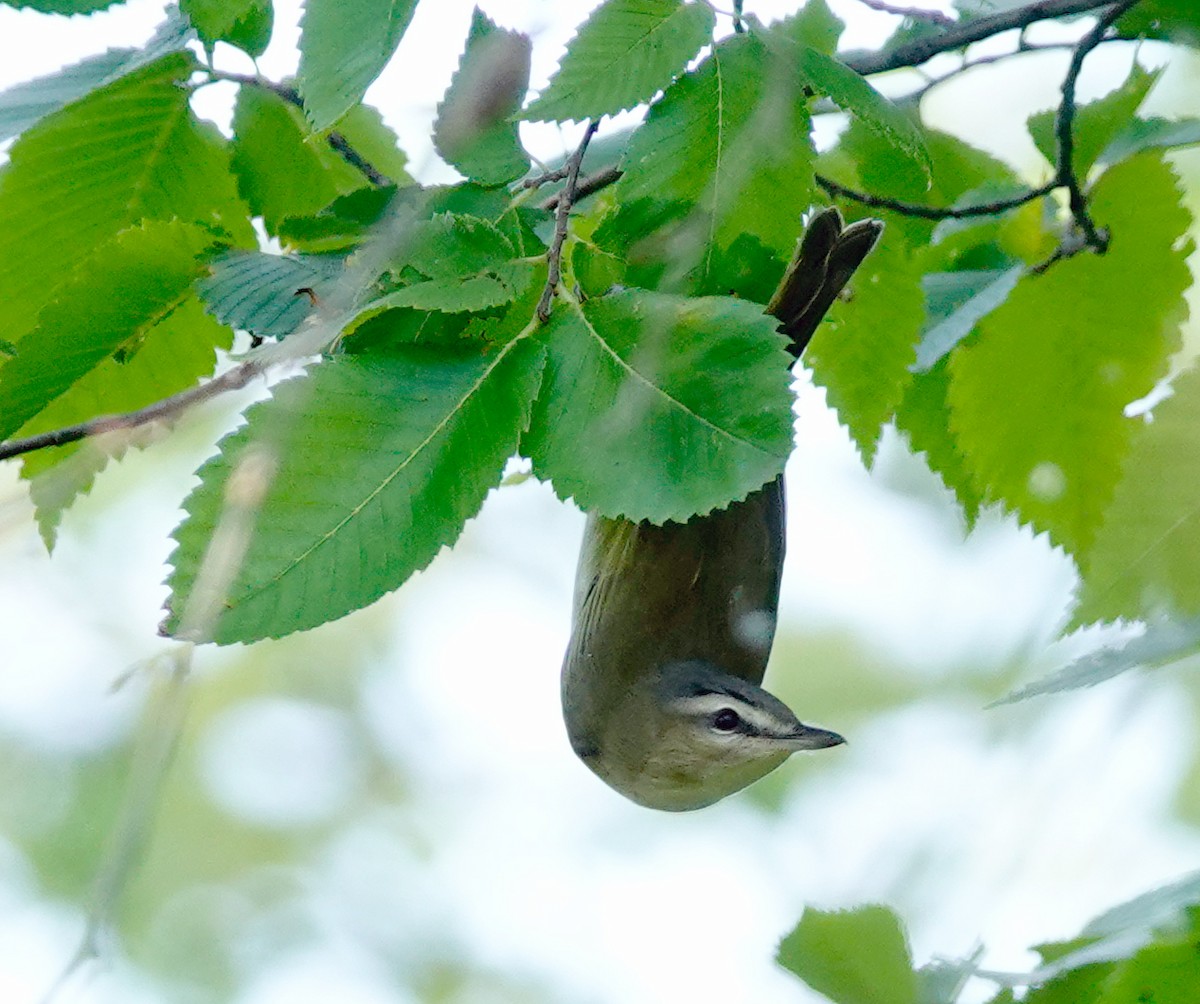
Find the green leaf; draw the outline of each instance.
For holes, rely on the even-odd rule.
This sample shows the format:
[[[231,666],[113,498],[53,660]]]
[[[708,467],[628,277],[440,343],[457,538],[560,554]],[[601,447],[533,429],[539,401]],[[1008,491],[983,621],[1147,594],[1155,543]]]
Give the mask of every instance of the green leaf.
[[[89,14],[106,9],[124,0],[3,0],[6,5],[21,9],[29,9],[45,13],[69,15]]]
[[[408,346],[385,355],[335,357],[302,377],[277,385],[270,400],[250,407],[245,426],[222,441],[219,454],[199,470],[201,483],[183,504],[188,516],[176,531],[167,630],[176,631],[210,539],[222,518],[230,476],[249,449],[266,451],[274,468],[244,556],[225,592],[220,616],[204,629],[207,637],[221,644],[280,636],[336,619],[392,591],[456,540],[465,521],[477,512],[489,488],[498,483],[505,460],[515,452],[539,380],[543,351],[532,339],[522,339],[482,353],[473,345],[462,350]]]
[[[803,7],[795,14],[786,18],[776,26],[777,30],[802,46],[814,49],[819,52],[831,56],[835,55],[845,23],[830,10],[825,0],[807,0]]]
[[[927,273],[920,278],[926,301],[927,322],[916,350],[915,373],[928,371],[971,333],[981,319],[1004,302],[1024,272],[1020,265],[1003,269]]]
[[[778,963],[836,1004],[917,1004],[917,982],[903,925],[894,912],[884,906],[870,905],[843,912],[827,912],[807,908],[796,927],[780,944],[776,958]]]
[[[394,53],[416,9],[417,0],[306,0],[302,22],[298,84],[311,123],[318,132],[329,128],[360,100]]]
[[[206,315],[194,296],[144,333],[143,342],[133,356],[120,361],[110,356],[59,396],[18,432],[24,437],[72,425],[103,415],[135,411],[191,387],[197,379],[211,373],[215,363],[215,349],[229,349],[233,332]],[[103,470],[111,456],[121,456],[128,446],[142,446],[155,435],[151,426],[110,434],[102,446],[81,442],[24,455],[21,476],[30,482],[30,494],[39,528],[48,549],[52,551],[63,512],[81,495],[88,492],[96,475]]]
[[[511,302],[520,296],[530,287],[537,265],[529,261],[512,261],[494,267],[477,275],[434,279],[415,283],[387,295],[364,308],[364,313],[397,307],[411,307],[419,309],[452,312],[474,312]]]
[[[1181,42],[1195,46],[1200,43],[1200,10],[1192,0],[1143,0],[1138,5],[1121,16],[1117,23],[1118,30],[1124,38],[1143,37]]]
[[[514,249],[507,237],[495,226],[485,219],[467,213],[439,213],[416,228],[408,254],[404,258],[404,262],[430,278],[450,278],[470,276],[491,269],[513,257]]]
[[[1171,150],[1200,144],[1200,119],[1192,118],[1170,120],[1157,117],[1146,119],[1134,117],[1114,136],[1099,157],[1098,163],[1107,166],[1128,158],[1138,153],[1154,149]]]
[[[221,40],[240,47],[253,57],[261,55],[269,42],[273,21],[273,9],[271,0],[180,0],[180,7],[209,49]]]
[[[0,439],[8,438],[51,401],[120,349],[135,352],[145,332],[165,319],[189,297],[193,281],[205,267],[199,257],[211,245],[212,235],[198,228],[176,224],[151,223],[125,231],[87,260],[59,289],[56,299],[40,313],[37,324],[18,345],[18,355],[0,369]]]
[[[917,997],[918,1004],[955,1004],[959,1001],[963,989],[968,981],[976,974],[979,961],[983,954],[983,947],[979,946],[969,957],[953,961],[937,959],[919,968],[916,973],[918,982]]]
[[[1179,344],[1179,325],[1187,310],[1181,296],[1191,283],[1181,239],[1191,222],[1170,169],[1155,155],[1145,154],[1109,170],[1096,185],[1089,200],[1097,223],[1112,230],[1112,244],[1106,255],[1078,254],[1018,283],[1004,304],[980,321],[977,340],[956,350],[950,364],[953,378],[949,394],[957,442],[974,471],[977,487],[1079,557],[1087,553],[1115,488],[1134,425],[1124,415],[1125,407],[1148,393],[1166,372],[1167,360]]]
[[[1197,961],[1197,931],[1192,931],[1189,936],[1146,946],[1127,962],[1121,965],[1107,982],[1099,998],[1100,1004],[1124,1004],[1131,1001],[1150,1001],[1156,1004],[1192,1004],[1200,998],[1200,965]]]
[[[142,49],[114,49],[67,67],[53,74],[18,84],[0,93],[0,142],[18,135],[51,113],[171,52],[182,50],[193,35],[189,22],[173,7],[168,9],[167,18]]]
[[[477,7],[474,12],[465,50],[444,97],[438,107],[433,136],[435,148],[444,159],[467,177],[483,184],[503,184],[528,172],[529,158],[521,144],[516,123],[510,119],[521,105],[528,87],[530,71],[531,43],[528,35],[499,28]]]
[[[233,124],[235,134],[233,167],[238,179],[239,189],[255,214],[261,216],[269,232],[277,236],[287,218],[313,216],[341,197],[370,186],[369,179],[323,142],[309,138],[301,111],[278,96],[261,88],[246,86],[239,90]],[[404,158],[396,149],[394,135],[384,126],[375,110],[360,106],[342,122],[343,135],[379,170],[399,170],[399,182],[408,180],[403,168]],[[386,154],[390,145],[390,164],[376,159],[380,153]]]
[[[924,318],[919,268],[892,234],[885,230],[883,237],[851,282],[850,300],[835,303],[826,321],[817,331],[804,357],[817,384],[826,388],[830,404],[837,410],[840,421],[847,427],[866,463],[870,464],[884,424],[890,419],[912,377],[910,368],[915,359],[915,347]]]
[[[232,252],[211,262],[210,273],[195,285],[208,310],[220,321],[232,329],[245,330],[264,338],[282,338],[294,331],[311,313],[314,301],[324,300],[345,266],[341,258],[314,256],[282,256],[256,252]]]
[[[1176,662],[1196,654],[1200,647],[1200,618],[1181,621],[1160,618],[1146,625],[1141,634],[1118,645],[1108,646],[1077,659],[1044,678],[1012,692],[995,703],[1000,704],[1015,703],[1032,697],[1090,687],[1133,669],[1154,668]]]
[[[679,0],[605,0],[579,28],[548,87],[526,109],[522,117],[534,121],[592,120],[634,107],[668,86],[711,37],[715,21],[714,12],[703,3],[683,3]]]
[[[197,122],[190,113],[187,90],[182,85],[196,65],[190,55],[178,52],[125,77],[48,116],[20,137],[10,151],[10,162],[0,176],[0,301],[5,305],[0,320],[0,338],[17,344],[72,270],[117,233],[143,220],[177,219],[222,227],[236,243],[255,244],[245,205],[236,196],[224,144],[217,132]]]
[[[973,526],[984,501],[972,478],[972,472],[958,448],[950,428],[950,409],[948,399],[950,380],[950,357],[944,357],[929,370],[915,374],[896,410],[896,426],[907,435],[912,450],[924,454],[928,465],[955,496],[962,509],[968,527]]]
[[[741,499],[780,473],[792,446],[789,359],[775,323],[756,305],[719,297],[692,299],[631,289],[578,304],[568,301],[557,308],[544,332],[549,351],[545,379],[521,451],[532,459],[536,475],[552,480],[559,497],[573,496],[582,509],[608,516],[656,522],[681,521]]]
[[[1101,155],[1114,139],[1133,122],[1135,113],[1160,76],[1162,71],[1147,72],[1135,61],[1125,82],[1101,99],[1078,107],[1073,126],[1073,164],[1077,177],[1084,180]],[[1055,164],[1057,157],[1057,141],[1055,135],[1055,110],[1034,114],[1028,121],[1027,126],[1036,146],[1050,164]]]
[[[1186,617],[1200,613],[1200,564],[1193,559],[1200,551],[1200,500],[1195,489],[1200,480],[1200,369],[1191,369],[1175,381],[1173,395],[1154,409],[1153,421],[1139,427],[1121,473],[1121,478],[1092,546],[1081,563],[1080,601],[1074,616],[1075,622],[1162,615]]]
[[[614,192],[620,209],[596,232],[596,243],[635,264],[646,245],[653,261],[670,261],[672,270],[656,282],[664,288],[725,292],[714,273],[714,258],[746,234],[756,238],[776,255],[780,274],[795,245],[801,217],[813,201],[812,154],[807,98],[792,64],[755,34],[747,33],[723,40],[696,70],[680,78],[651,108],[644,123],[633,133],[623,165],[624,173]]]
[[[859,120],[870,130],[907,156],[921,169],[927,186],[932,177],[932,161],[917,123],[907,114],[878,92],[859,74],[833,57],[813,48],[796,47],[799,71],[817,92],[828,96],[833,102]]]

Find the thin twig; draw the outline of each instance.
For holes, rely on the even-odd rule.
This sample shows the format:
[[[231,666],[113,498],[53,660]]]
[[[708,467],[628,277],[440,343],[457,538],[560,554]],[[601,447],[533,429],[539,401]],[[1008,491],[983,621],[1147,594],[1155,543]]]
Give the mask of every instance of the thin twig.
[[[598,192],[618,181],[623,173],[616,165],[611,165],[577,181],[572,199],[573,203]],[[561,192],[548,197],[540,206],[547,211],[555,211],[559,203]]]
[[[733,29],[735,33],[741,34],[745,32],[745,25],[743,19],[743,8],[744,4],[743,0],[733,0]]]
[[[922,64],[941,53],[958,49],[1008,30],[1022,29],[1039,21],[1085,13],[1109,6],[1114,0],[1037,0],[1024,6],[961,22],[943,32],[914,40],[890,50],[850,52],[839,57],[848,66],[864,76]]]
[[[45,448],[64,445],[109,432],[131,429],[157,421],[171,420],[193,405],[212,399],[226,392],[244,387],[265,369],[264,364],[256,360],[248,360],[208,382],[163,399],[141,409],[122,414],[97,417],[78,424],[21,439],[0,443],[0,460],[6,459]]]
[[[337,130],[331,130],[326,135],[326,143],[349,164],[363,174],[374,186],[383,187],[393,184],[393,180],[375,167]],[[258,76],[210,70],[211,79],[259,88],[274,94],[286,102],[303,111],[304,103],[300,93],[293,87]]]
[[[549,320],[551,303],[561,277],[561,260],[571,207],[578,196],[577,190],[580,167],[588,146],[599,125],[599,119],[589,121],[579,145],[567,162],[567,173],[563,189],[558,193],[555,208],[555,225],[553,237],[547,255],[548,270],[546,283],[537,307],[537,316],[544,323]]]
[[[557,169],[545,171],[542,173],[529,178],[523,179],[519,187],[526,190],[538,188],[546,184],[565,179],[570,168],[565,164]]]
[[[1056,116],[1055,127],[1057,172],[1056,184],[1067,189],[1070,209],[1075,222],[1084,235],[1086,246],[1102,253],[1108,246],[1108,234],[1098,229],[1088,213],[1086,198],[1073,164],[1074,144],[1073,126],[1076,110],[1076,86],[1085,59],[1103,40],[1108,30],[1120,16],[1137,4],[1140,0],[1121,0],[1100,16],[1095,25],[1080,41],[1076,47],[1062,85],[1062,99]]]
[[[873,10],[918,21],[925,22],[943,28],[951,28],[958,24],[956,20],[941,12],[921,8],[896,6],[883,0],[858,0],[865,6]]]
[[[931,220],[962,219],[996,214],[1019,207],[1046,195],[1060,187],[1056,180],[1014,196],[989,202],[958,207],[940,207],[926,206],[852,190],[829,178],[819,174],[815,176],[816,183],[831,196],[846,198],[869,207],[887,209],[904,215]]]
[[[1074,50],[1075,43],[1063,42],[1040,44],[1021,44],[1013,51],[992,54],[964,61],[958,66],[940,76],[929,79],[920,87],[913,91],[905,94],[897,100],[905,102],[919,101],[934,89],[973,69],[1007,60],[1029,53],[1040,53],[1050,51],[1063,51]],[[1119,40],[1114,36],[1109,36],[1104,41]]]

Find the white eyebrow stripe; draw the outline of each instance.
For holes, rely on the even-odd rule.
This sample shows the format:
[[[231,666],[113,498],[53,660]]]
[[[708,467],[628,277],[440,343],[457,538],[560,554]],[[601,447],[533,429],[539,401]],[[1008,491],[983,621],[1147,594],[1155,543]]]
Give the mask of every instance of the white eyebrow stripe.
[[[680,709],[697,717],[708,717],[723,709],[731,708],[749,725],[754,732],[770,735],[779,734],[780,724],[777,718],[759,707],[733,695],[714,693],[706,693],[679,699],[676,703]]]

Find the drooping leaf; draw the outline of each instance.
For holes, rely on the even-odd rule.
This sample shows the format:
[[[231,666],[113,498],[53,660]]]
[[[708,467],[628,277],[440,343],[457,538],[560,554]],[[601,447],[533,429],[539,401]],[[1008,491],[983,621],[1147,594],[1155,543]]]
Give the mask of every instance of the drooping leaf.
[[[276,386],[272,398],[247,411],[247,425],[222,441],[219,454],[199,470],[201,483],[183,504],[188,516],[176,531],[167,630],[176,631],[207,547],[222,517],[229,478],[249,449],[264,451],[275,471],[267,486],[246,551],[224,593],[220,616],[202,628],[206,637],[221,643],[276,637],[336,619],[381,597],[431,561],[441,547],[452,544],[499,477],[528,421],[544,351],[531,339],[521,339],[482,353],[474,345],[459,351],[410,345],[386,354],[334,357],[303,376]]]
[[[1077,623],[1168,614],[1187,618],[1200,613],[1200,562],[1194,560],[1200,549],[1200,469],[1195,462],[1200,455],[1200,370],[1191,369],[1176,380],[1173,395],[1154,409],[1153,421],[1138,428],[1115,491],[1094,542],[1081,563],[1080,601],[1073,618]]]
[[[920,279],[926,300],[927,322],[916,350],[915,372],[924,372],[930,369],[973,331],[980,320],[1003,303],[1023,273],[1021,265],[1001,269],[927,273]]]
[[[321,132],[336,123],[353,105],[357,104],[394,53],[416,9],[417,0],[306,0],[302,24],[298,86],[313,128]]]
[[[652,106],[645,122],[633,134],[623,164],[624,174],[614,192],[620,209],[596,232],[596,243],[636,264],[646,246],[652,261],[672,263],[668,271],[653,280],[660,288],[723,292],[714,275],[713,258],[744,235],[751,235],[777,256],[779,273],[794,248],[802,216],[813,200],[812,157],[807,98],[794,67],[754,32],[722,40],[696,70],[683,76]]]
[[[261,56],[269,41],[273,24],[273,11],[272,0],[180,0],[180,6],[205,44],[210,48],[220,41],[228,42],[239,47],[252,56]]]
[[[179,13],[177,8],[169,7],[166,19],[145,46],[139,49],[112,49],[69,66],[53,74],[18,84],[0,93],[0,142],[18,135],[49,114],[107,84],[171,52],[182,50],[193,35],[190,25]]]
[[[716,15],[705,3],[684,3],[679,0],[605,0],[579,28],[548,87],[527,107],[523,117],[535,121],[585,120],[613,114],[649,100],[659,91],[666,88],[711,37]]]
[[[917,981],[904,928],[896,914],[884,906],[870,905],[843,912],[828,912],[807,908],[796,926],[780,944],[775,961],[836,1004],[917,1004]]]
[[[269,233],[278,235],[288,218],[313,216],[341,197],[371,186],[366,176],[323,142],[309,138],[302,113],[279,96],[260,88],[245,86],[239,90],[234,118],[234,167],[241,193],[256,215],[262,216]],[[359,105],[340,125],[340,130],[362,155],[379,170],[398,172],[397,182],[407,182],[403,156],[396,148],[395,137],[382,122],[375,110]]]
[[[816,383],[826,388],[829,399],[868,465],[872,459],[884,424],[890,419],[912,377],[910,368],[915,359],[916,344],[924,318],[919,269],[902,245],[887,231],[850,283],[850,299],[835,303],[825,323],[820,326],[804,356]]]
[[[545,379],[522,450],[533,462],[535,473],[551,480],[561,498],[572,496],[582,508],[608,516],[650,521],[683,520],[744,497],[780,472],[791,448],[790,360],[774,322],[756,305],[719,297],[691,299],[632,289],[577,304],[571,301],[558,306],[544,332],[549,351]]]
[[[1078,107],[1073,123],[1073,164],[1077,177],[1084,180],[1100,156],[1114,140],[1134,119],[1134,115],[1157,80],[1162,71],[1146,71],[1135,61],[1126,80],[1122,85],[1098,100]],[[1051,164],[1056,163],[1057,145],[1055,134],[1056,112],[1052,110],[1033,115],[1027,123],[1030,134],[1039,150]]]
[[[1002,305],[979,322],[979,336],[953,353],[949,394],[957,443],[966,456],[980,489],[1076,555],[1086,555],[1117,483],[1133,427],[1124,414],[1125,407],[1150,392],[1179,343],[1179,325],[1187,310],[1181,297],[1191,280],[1185,264],[1187,249],[1179,243],[1190,222],[1170,170],[1157,155],[1145,154],[1108,170],[1090,194],[1094,218],[1114,234],[1106,255],[1077,254],[1042,273],[1022,279]]]
[[[198,282],[196,288],[207,309],[220,321],[231,328],[248,331],[262,338],[282,338],[294,331],[312,311],[314,304],[325,299],[329,289],[343,269],[343,259],[326,256],[282,256],[256,252],[232,252],[211,262],[209,274]]]
[[[96,251],[59,289],[55,300],[43,308],[35,326],[19,344],[17,356],[0,369],[0,439],[7,438],[47,405],[120,349],[133,353],[148,330],[163,321],[190,296],[192,283],[205,267],[201,257],[212,243],[212,234],[197,227],[171,223],[151,223],[127,230]]]
[[[1090,687],[1133,669],[1155,668],[1195,655],[1200,649],[1200,618],[1181,621],[1160,618],[1147,625],[1142,633],[1117,645],[1109,646],[1079,658],[1049,675],[1005,696],[997,704],[1015,703],[1032,697]]]
[[[871,86],[862,76],[835,58],[814,48],[796,46],[796,55],[799,71],[817,93],[826,95],[870,130],[910,158],[922,173],[927,187],[932,178],[932,162],[921,132],[915,121]]]
[[[189,53],[176,53],[128,75],[50,115],[22,135],[10,150],[10,160],[0,180],[0,337],[17,345],[62,281],[99,246],[138,221],[177,219],[222,227],[233,244],[253,245],[255,240],[245,206],[236,195],[224,145],[218,133],[196,121],[188,108],[188,92],[181,84],[196,65]]]
[[[184,390],[213,371],[216,350],[231,347],[232,331],[205,314],[195,297],[186,300],[163,320],[146,331],[137,352],[125,359],[107,358],[48,405],[18,433],[28,436],[86,421],[101,415],[132,412]],[[111,456],[120,456],[128,445],[139,446],[154,436],[154,430],[145,426],[116,438],[110,436],[102,449],[86,441],[28,454],[23,458],[22,477],[28,480],[38,526],[48,550],[52,551],[63,512],[82,494],[87,494],[96,475],[105,467]]]
[[[435,148],[444,159],[467,177],[483,184],[502,184],[524,175],[529,167],[529,156],[521,145],[516,123],[510,120],[521,104],[529,86],[531,43],[528,35],[501,29],[476,7],[463,56],[438,109],[433,135]]]

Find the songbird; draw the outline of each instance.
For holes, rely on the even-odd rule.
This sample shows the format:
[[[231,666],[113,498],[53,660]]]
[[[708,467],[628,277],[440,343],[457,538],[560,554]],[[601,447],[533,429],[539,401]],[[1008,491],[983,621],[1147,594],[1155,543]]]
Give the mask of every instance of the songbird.
[[[572,633],[562,668],[561,690],[564,716],[571,745],[586,765],[611,787],[642,806],[678,812],[707,806],[761,778],[797,751],[832,747],[845,741],[839,734],[801,723],[785,704],[761,687],[774,635],[785,546],[785,495],[782,474],[743,500],[684,522],[652,523],[588,516],[576,576]],[[870,219],[845,226],[836,209],[826,209],[813,218],[767,309],[788,339],[793,361],[799,358],[827,310],[879,238],[883,224]]]

